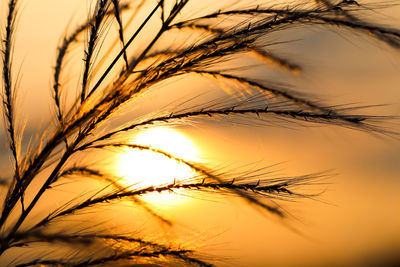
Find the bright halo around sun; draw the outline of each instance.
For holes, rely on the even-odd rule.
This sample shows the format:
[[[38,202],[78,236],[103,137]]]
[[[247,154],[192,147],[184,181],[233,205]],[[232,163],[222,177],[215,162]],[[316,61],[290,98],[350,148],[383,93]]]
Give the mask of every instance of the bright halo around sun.
[[[159,153],[150,150],[140,149],[126,149],[119,155],[117,171],[119,176],[124,178],[126,184],[137,184],[141,186],[158,186],[168,184],[177,181],[190,178],[196,175],[194,171],[188,166],[183,163]],[[169,128],[160,127],[149,129],[141,132],[132,139],[131,143],[149,147],[169,153],[175,157],[189,161],[198,161],[198,152],[195,146],[188,137],[176,130]]]

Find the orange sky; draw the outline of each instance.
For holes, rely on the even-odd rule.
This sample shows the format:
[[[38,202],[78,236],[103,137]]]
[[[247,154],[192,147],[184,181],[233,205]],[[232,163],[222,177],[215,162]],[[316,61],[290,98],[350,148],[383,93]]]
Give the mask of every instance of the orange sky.
[[[284,203],[283,207],[288,209],[294,217],[288,224],[300,230],[300,235],[276,220],[237,200],[220,199],[215,202],[205,196],[203,200],[192,199],[185,205],[171,204],[166,209],[170,217],[177,221],[176,227],[159,231],[161,236],[180,235],[187,244],[199,239],[198,249],[206,254],[227,257],[242,266],[251,264],[255,266],[268,263],[274,266],[348,266],[363,265],[364,261],[391,257],[395,251],[400,249],[400,141],[336,127],[295,127],[291,129],[264,126],[252,127],[222,123],[218,125],[213,124],[181,126],[177,128],[197,145],[201,162],[215,167],[224,166],[230,171],[255,162],[257,167],[282,163],[274,168],[279,174],[298,175],[327,170],[337,174],[328,180],[329,185],[323,185],[320,201],[306,200],[299,203]],[[317,95],[330,104],[390,104],[389,106],[373,108],[367,112],[400,116],[400,52],[362,36],[354,38],[349,34],[336,31],[325,33],[320,29],[296,31],[284,40],[295,40],[282,48],[285,54],[304,64],[305,70],[304,75],[294,76],[276,70],[266,73],[259,67],[250,70],[260,77],[273,77]],[[68,22],[76,23],[88,9],[89,1],[73,0],[65,1],[43,0],[41,1],[23,1],[16,39],[14,68],[21,66],[20,85],[21,90],[19,106],[25,111],[20,114],[20,123],[28,118],[26,127],[28,135],[38,130],[38,125],[47,126],[49,114],[55,113],[50,103],[51,74],[55,56],[55,49]],[[199,82],[196,88],[193,80],[184,79],[157,90],[154,96],[161,107],[170,102],[171,91],[183,100],[191,94],[186,89],[212,96],[208,84]],[[399,27],[400,7],[388,11],[378,10],[395,18]],[[75,88],[77,83],[72,72],[64,80],[70,79],[71,88]],[[2,162],[9,160],[3,145],[0,149]],[[73,51],[74,58],[79,60],[81,50]],[[400,133],[398,120],[392,127]],[[2,163],[0,170],[7,170],[7,165]],[[4,141],[4,132],[0,132],[0,136]]]

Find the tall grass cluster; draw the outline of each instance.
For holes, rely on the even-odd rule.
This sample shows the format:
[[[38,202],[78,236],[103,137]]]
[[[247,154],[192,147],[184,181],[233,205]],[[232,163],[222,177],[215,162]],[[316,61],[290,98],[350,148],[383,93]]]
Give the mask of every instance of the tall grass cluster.
[[[191,248],[186,248],[175,241],[164,243],[139,233],[122,233],[114,226],[100,228],[95,217],[82,215],[102,213],[108,206],[115,207],[128,201],[149,213],[153,219],[169,227],[173,222],[146,203],[142,196],[157,192],[202,192],[210,197],[226,194],[240,197],[247,203],[286,221],[288,215],[282,207],[284,201],[315,196],[303,193],[302,189],[323,180],[325,173],[318,173],[293,177],[271,177],[265,169],[232,175],[227,171],[216,170],[199,162],[193,162],[157,148],[130,142],[129,138],[132,134],[155,125],[193,124],[208,121],[244,121],[245,125],[270,124],[276,126],[329,124],[382,135],[396,135],[379,124],[388,117],[360,114],[357,107],[344,107],[336,103],[323,103],[312,96],[287,88],[282,81],[255,78],[250,75],[240,75],[238,70],[247,68],[246,59],[256,56],[258,63],[297,75],[302,73],[302,65],[269,48],[273,45],[278,46],[285,41],[267,39],[275,33],[285,33],[293,28],[310,27],[364,34],[380,45],[400,49],[400,31],[360,19],[371,7],[352,0],[322,0],[282,3],[271,1],[259,1],[245,4],[227,1],[223,10],[193,10],[194,0],[127,1],[111,0],[91,0],[90,14],[75,28],[64,33],[59,46],[54,50],[56,55],[52,79],[52,103],[55,112],[50,127],[25,149],[21,147],[23,129],[17,119],[18,109],[16,103],[20,90],[13,58],[17,18],[24,15],[20,8],[24,0],[8,0],[2,19],[2,88],[3,114],[10,158],[13,163],[13,176],[0,179],[0,262],[12,266],[102,266],[151,263],[192,266],[212,266],[218,262],[198,254]],[[174,160],[189,167],[194,173],[192,178],[161,185],[143,186],[139,184],[127,185],[104,167],[83,163],[82,157],[104,150],[117,153],[122,149],[149,151]],[[154,110],[147,114],[138,116],[128,110],[149,92],[181,77],[199,77],[230,88],[235,92],[202,104],[192,105],[187,103]],[[75,194],[66,199],[55,200],[57,190],[70,186],[71,179],[75,183],[96,184],[92,191],[81,191],[77,185]],[[79,87],[75,92],[73,87],[62,82],[67,62],[76,69],[81,69]],[[71,62],[68,58],[72,50],[83,47],[81,53],[83,61]],[[115,28],[118,42],[110,45],[106,40]],[[128,27],[125,13],[138,22],[136,28]],[[236,60],[242,65],[227,68],[226,62]],[[149,12],[144,16],[139,16],[145,6]],[[163,46],[166,39],[177,41]],[[129,121],[119,120],[128,113]],[[57,201],[59,206],[47,205]],[[171,96],[179,101],[180,96]],[[142,38],[147,38],[143,45]]]

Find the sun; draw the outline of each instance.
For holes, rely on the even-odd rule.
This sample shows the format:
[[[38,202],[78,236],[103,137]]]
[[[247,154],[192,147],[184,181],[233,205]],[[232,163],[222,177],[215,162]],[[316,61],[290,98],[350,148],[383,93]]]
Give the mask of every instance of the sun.
[[[117,170],[117,174],[124,179],[126,183],[132,184],[137,184],[141,186],[158,186],[189,178],[195,176],[195,172],[188,166],[183,163],[159,153],[150,150],[130,149],[126,149],[118,156]],[[169,153],[175,157],[183,159],[187,161],[198,161],[198,151],[195,145],[188,137],[176,130],[171,128],[158,127],[148,129],[139,133],[132,138],[130,143],[149,147]]]

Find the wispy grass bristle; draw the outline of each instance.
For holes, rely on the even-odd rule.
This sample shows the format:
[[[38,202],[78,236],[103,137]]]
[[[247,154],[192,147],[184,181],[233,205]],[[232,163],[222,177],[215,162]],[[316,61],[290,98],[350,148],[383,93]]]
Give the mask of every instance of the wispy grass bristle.
[[[90,26],[90,30],[87,48],[85,51],[85,55],[84,59],[85,65],[83,73],[82,83],[81,96],[81,104],[85,100],[86,96],[89,79],[89,76],[92,63],[92,58],[93,58],[97,42],[98,42],[99,35],[101,32],[101,27],[106,14],[108,8],[110,4],[110,0],[98,0],[96,6],[94,18],[94,22]]]

